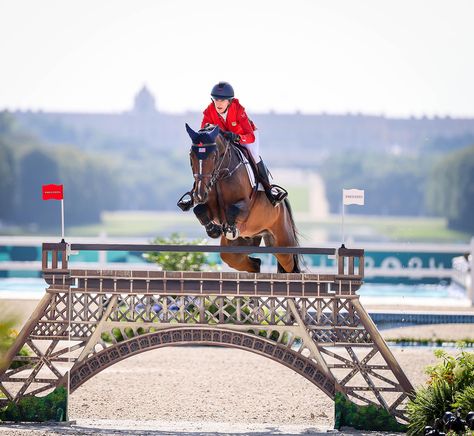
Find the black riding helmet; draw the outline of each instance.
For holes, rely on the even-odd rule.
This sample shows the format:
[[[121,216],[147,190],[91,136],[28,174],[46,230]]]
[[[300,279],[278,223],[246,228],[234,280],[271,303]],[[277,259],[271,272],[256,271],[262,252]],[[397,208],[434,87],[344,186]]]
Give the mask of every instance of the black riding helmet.
[[[212,89],[211,93],[211,97],[218,99],[230,99],[234,98],[234,91],[232,86],[227,82],[219,82],[219,83],[215,85]]]

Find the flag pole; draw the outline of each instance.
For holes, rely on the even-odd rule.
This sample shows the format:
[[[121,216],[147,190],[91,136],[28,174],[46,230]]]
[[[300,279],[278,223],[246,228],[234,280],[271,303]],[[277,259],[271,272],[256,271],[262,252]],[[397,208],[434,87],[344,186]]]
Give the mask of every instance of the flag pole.
[[[64,233],[64,199],[61,199],[61,235],[62,237],[61,242],[63,243],[65,242]]]
[[[72,362],[71,355],[71,336],[72,324],[71,320],[72,316],[72,298],[71,285],[69,285],[68,294],[68,303],[69,301],[68,308],[68,361],[67,384],[67,389],[66,412],[66,421],[70,422],[70,381],[71,383],[70,374],[72,369],[71,360]]]
[[[344,192],[343,190],[342,201],[342,247],[345,247],[344,243],[345,241],[344,224],[345,211],[344,198]]]

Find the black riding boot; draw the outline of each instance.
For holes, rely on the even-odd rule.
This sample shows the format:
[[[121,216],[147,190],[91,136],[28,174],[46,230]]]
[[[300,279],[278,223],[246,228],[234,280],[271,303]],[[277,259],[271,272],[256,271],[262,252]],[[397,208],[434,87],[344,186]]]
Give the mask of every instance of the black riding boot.
[[[187,192],[178,200],[177,205],[182,211],[188,211],[193,207],[194,203],[192,192]],[[190,198],[186,198],[187,195]]]
[[[285,189],[277,185],[271,185],[269,179],[267,169],[265,165],[261,159],[257,164],[258,174],[260,180],[265,190],[265,194],[274,207],[275,206],[286,198],[288,194]]]

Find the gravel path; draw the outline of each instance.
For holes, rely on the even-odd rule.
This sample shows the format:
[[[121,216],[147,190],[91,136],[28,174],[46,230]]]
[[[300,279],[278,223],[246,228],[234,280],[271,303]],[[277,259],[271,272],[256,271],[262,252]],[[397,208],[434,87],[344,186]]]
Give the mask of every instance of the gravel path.
[[[97,435],[121,434],[142,435],[167,434],[173,435],[254,434],[325,434],[334,427],[333,402],[307,380],[285,367],[270,360],[246,351],[216,347],[170,347],[144,353],[127,359],[105,370],[81,386],[71,397],[70,408],[71,419],[76,420],[78,424],[71,427],[44,425],[0,425],[0,436],[92,434]],[[405,337],[459,339],[467,337],[474,338],[474,324],[453,324],[449,325],[432,325],[385,330],[381,333],[385,338]],[[424,367],[436,361],[431,349],[394,347],[392,352],[415,387],[425,382]],[[337,434],[354,434],[354,432],[340,432]]]

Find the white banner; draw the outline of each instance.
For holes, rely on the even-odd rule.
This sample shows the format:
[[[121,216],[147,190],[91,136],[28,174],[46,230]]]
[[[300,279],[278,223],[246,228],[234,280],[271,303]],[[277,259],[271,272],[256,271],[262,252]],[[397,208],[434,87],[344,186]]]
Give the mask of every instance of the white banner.
[[[349,205],[353,204],[358,205],[364,205],[364,190],[354,189],[343,189],[343,204],[345,205]]]

